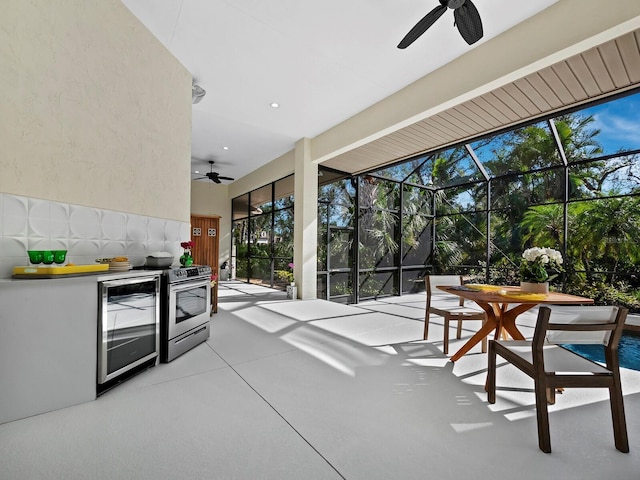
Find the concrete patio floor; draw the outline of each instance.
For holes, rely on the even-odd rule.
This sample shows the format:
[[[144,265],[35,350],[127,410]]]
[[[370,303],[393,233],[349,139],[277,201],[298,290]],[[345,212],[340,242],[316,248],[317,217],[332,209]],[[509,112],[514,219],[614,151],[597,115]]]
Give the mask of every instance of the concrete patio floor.
[[[386,298],[348,306],[319,300],[287,301],[283,292],[236,282],[221,283],[219,310],[212,317],[211,339],[168,364],[160,364],[127,381],[92,402],[0,425],[0,479],[315,479],[537,479],[547,477],[567,479],[640,479],[640,372],[623,368],[622,377],[631,452],[626,455],[615,450],[606,390],[567,389],[550,409],[552,454],[544,454],[538,449],[532,380],[505,364],[498,369],[498,401],[489,406],[484,389],[487,359],[478,346],[454,364],[442,352],[442,318],[433,318],[428,342],[422,339],[425,294]],[[478,326],[465,321],[462,340],[450,339],[450,354],[454,353]],[[526,336],[531,336],[536,309],[521,316],[518,325]]]

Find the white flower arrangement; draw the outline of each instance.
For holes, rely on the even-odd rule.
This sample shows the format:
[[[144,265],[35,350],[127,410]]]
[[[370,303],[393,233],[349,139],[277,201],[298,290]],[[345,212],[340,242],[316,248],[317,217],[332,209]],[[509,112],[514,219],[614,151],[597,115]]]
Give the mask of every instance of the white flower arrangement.
[[[563,258],[560,252],[554,249],[534,247],[524,251],[522,255],[524,261],[521,263],[520,272],[521,280],[525,282],[542,283],[550,281],[557,277],[562,271]]]

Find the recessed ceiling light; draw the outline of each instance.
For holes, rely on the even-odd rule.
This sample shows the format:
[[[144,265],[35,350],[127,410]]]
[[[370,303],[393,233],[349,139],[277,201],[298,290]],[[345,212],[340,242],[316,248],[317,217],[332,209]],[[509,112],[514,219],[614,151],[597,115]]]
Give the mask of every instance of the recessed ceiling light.
[[[227,146],[223,146],[222,149],[225,150],[229,150],[229,147]]]
[[[278,108],[280,107],[279,103],[275,102],[273,102],[269,105],[273,108]]]
[[[197,170],[193,172],[196,174],[198,174],[201,173]]]

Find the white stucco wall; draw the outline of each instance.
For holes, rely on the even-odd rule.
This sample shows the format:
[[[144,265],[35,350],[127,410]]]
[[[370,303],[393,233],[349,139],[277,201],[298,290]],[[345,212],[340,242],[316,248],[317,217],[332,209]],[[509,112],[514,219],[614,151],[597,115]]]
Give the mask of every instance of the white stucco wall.
[[[190,207],[191,75],[129,11],[119,0],[88,1],[84,0],[32,0],[5,2],[0,9],[0,142],[0,192],[179,221],[189,221]]]
[[[277,158],[265,165],[259,168],[250,174],[234,182],[229,185],[229,197],[234,198],[252,190],[254,190],[265,185],[294,173],[295,165],[295,152],[293,148],[292,150]]]

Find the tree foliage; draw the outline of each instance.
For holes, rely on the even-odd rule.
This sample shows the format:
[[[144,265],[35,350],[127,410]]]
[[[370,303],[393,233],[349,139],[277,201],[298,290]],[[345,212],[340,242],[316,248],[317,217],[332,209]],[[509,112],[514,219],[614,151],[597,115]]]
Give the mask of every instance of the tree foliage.
[[[488,137],[469,145],[455,147],[431,154],[358,178],[358,188],[343,181],[325,192],[321,245],[331,239],[327,254],[334,248],[348,255],[358,255],[361,272],[368,272],[360,290],[388,291],[388,281],[382,273],[384,268],[398,267],[398,252],[404,267],[423,263],[425,268],[439,272],[465,272],[482,275],[489,279],[512,282],[517,278],[522,251],[531,247],[549,247],[561,251],[565,260],[564,287],[567,291],[592,295],[594,286],[607,284],[607,298],[612,299],[612,288],[624,304],[631,305],[640,295],[640,156],[637,151],[604,152],[595,116],[583,113],[570,113]],[[358,228],[359,245],[356,250],[346,249],[353,236],[327,235],[332,225],[336,228]],[[355,190],[359,195],[356,209]]]

